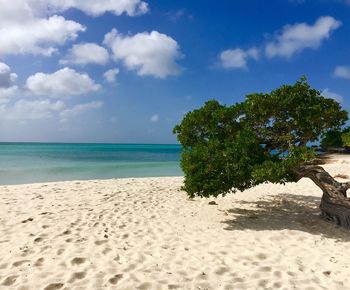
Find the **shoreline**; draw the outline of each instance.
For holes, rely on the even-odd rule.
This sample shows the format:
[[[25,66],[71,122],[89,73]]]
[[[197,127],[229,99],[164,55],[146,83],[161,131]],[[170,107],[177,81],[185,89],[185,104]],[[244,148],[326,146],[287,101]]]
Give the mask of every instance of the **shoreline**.
[[[0,210],[0,289],[42,290],[71,289],[226,289],[349,289],[350,283],[348,259],[345,254],[350,246],[350,233],[320,218],[318,208],[322,192],[309,180],[303,179],[297,183],[279,184],[263,184],[245,191],[223,197],[206,199],[189,199],[181,189],[183,177],[123,178],[99,180],[84,180],[0,186],[0,201],[3,205]],[[335,162],[323,165],[333,175],[347,174],[350,170],[350,158],[335,156]],[[217,205],[210,205],[208,201],[215,201]]]
[[[158,179],[165,178],[184,178],[184,176],[178,175],[173,175],[171,176],[153,176],[147,177],[149,176],[141,177],[124,177],[106,178],[86,179],[66,180],[53,181],[41,182],[26,183],[10,184],[0,184],[0,189],[1,191],[1,187],[18,186],[35,185],[52,185],[53,183],[57,184],[62,183],[67,183],[86,182],[90,182],[88,181],[95,182],[102,181],[115,180],[119,180],[132,179],[130,180],[139,179],[155,179],[160,178]]]

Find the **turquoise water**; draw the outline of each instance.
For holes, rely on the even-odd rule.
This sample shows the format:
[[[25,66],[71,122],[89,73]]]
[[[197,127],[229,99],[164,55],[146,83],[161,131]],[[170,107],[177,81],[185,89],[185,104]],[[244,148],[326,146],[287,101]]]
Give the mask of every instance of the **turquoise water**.
[[[180,145],[160,145],[138,144],[64,144],[42,143],[0,143],[0,184],[14,184],[89,179],[99,179],[133,177],[142,177],[181,176],[182,174],[179,163],[181,149]]]

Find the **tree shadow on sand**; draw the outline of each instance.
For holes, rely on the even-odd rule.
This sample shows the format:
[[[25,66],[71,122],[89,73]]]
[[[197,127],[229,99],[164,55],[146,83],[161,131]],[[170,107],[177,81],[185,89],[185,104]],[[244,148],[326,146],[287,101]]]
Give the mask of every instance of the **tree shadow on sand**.
[[[303,231],[315,235],[321,235],[328,238],[337,239],[341,241],[350,241],[350,231],[344,229],[339,227],[334,224],[327,221],[320,216],[319,206],[321,197],[288,194],[269,195],[263,200],[251,201],[236,201],[236,207],[225,211],[228,217],[223,223],[227,226],[223,229],[233,231],[246,229],[259,231],[270,230],[292,230]]]

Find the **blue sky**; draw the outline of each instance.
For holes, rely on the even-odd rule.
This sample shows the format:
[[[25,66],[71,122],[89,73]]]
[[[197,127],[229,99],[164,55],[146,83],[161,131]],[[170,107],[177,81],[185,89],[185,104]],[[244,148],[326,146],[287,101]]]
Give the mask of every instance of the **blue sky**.
[[[176,139],[171,130],[181,119],[184,113],[200,106],[208,99],[215,98],[226,104],[231,104],[244,99],[245,94],[269,91],[285,83],[292,83],[305,74],[312,86],[324,92],[325,96],[337,99],[349,111],[350,105],[347,94],[350,88],[350,1],[343,0],[205,1],[178,1],[104,0],[99,1],[87,0],[0,0],[1,9],[0,14],[0,141],[78,142],[153,143],[175,143]]]

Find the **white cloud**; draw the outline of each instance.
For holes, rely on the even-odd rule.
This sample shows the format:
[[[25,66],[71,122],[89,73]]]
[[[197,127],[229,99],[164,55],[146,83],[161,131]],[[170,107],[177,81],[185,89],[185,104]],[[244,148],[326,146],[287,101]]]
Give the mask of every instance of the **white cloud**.
[[[327,88],[323,90],[321,94],[322,95],[327,98],[329,98],[333,99],[338,102],[341,103],[343,101],[343,97],[340,95],[331,91]]]
[[[118,16],[124,13],[130,16],[142,15],[148,12],[148,5],[145,1],[137,0],[60,0],[0,0],[2,14],[3,14],[2,20],[10,19],[18,22],[23,21],[31,17],[42,17],[60,13],[72,8],[82,11],[87,14],[93,16],[99,16],[107,12],[110,12]]]
[[[307,48],[316,49],[321,45],[323,41],[329,38],[331,33],[338,28],[341,24],[341,22],[329,16],[319,17],[313,26],[306,23],[299,23],[292,25],[288,25],[284,27],[281,33],[276,36],[274,41],[267,43],[266,48],[266,55],[271,58],[277,56],[289,58],[295,54],[300,52]]]
[[[154,123],[158,122],[159,120],[159,115],[157,114],[155,114],[151,116],[150,121]]]
[[[23,120],[31,120],[46,119],[54,117],[54,115],[65,107],[64,103],[60,101],[52,102],[48,100],[19,100],[12,105],[0,105],[0,119],[9,120],[14,120],[18,121]]]
[[[17,74],[13,73],[11,73],[11,70],[9,66],[4,63],[1,63],[0,61],[0,88],[8,88],[14,85],[16,81],[17,77]]]
[[[56,15],[49,17],[49,15],[42,15],[37,7],[39,5],[34,5],[35,1],[23,0],[0,0],[0,55],[13,54],[21,54],[30,53],[35,54],[50,55],[56,51],[58,45],[62,45],[69,40],[73,40],[77,37],[78,33],[85,30],[85,27],[75,21],[67,20],[64,17]]]
[[[350,79],[350,66],[337,66],[334,71],[334,76],[339,78]]]
[[[0,103],[7,102],[9,97],[14,96],[18,91],[18,87],[16,86],[11,86],[13,87],[3,88],[0,87]]]
[[[104,77],[106,81],[110,83],[114,83],[116,80],[117,75],[119,74],[119,69],[117,68],[108,70],[104,73]]]
[[[61,122],[66,122],[70,119],[75,117],[87,111],[100,108],[103,106],[103,102],[99,101],[94,101],[92,102],[83,104],[79,104],[71,108],[64,110],[60,113]]]
[[[259,53],[258,49],[256,48],[252,48],[248,50],[245,51],[239,48],[235,49],[231,49],[227,50],[221,52],[219,56],[220,65],[224,68],[227,69],[231,69],[246,68],[248,59],[252,58],[254,59],[258,59]]]
[[[72,47],[68,52],[66,56],[59,62],[62,64],[76,64],[80,65],[95,64],[104,65],[108,62],[109,58],[108,52],[105,48],[100,46],[95,43],[80,43],[82,44],[77,44]]]
[[[18,88],[15,84],[17,79],[17,74],[11,72],[11,70],[9,66],[4,63],[0,63],[0,99],[1,103],[5,101],[5,99],[15,94]]]
[[[31,76],[27,79],[25,88],[29,92],[34,95],[52,97],[69,97],[69,96],[85,94],[91,92],[96,91],[100,89],[100,85],[96,84],[87,74],[83,73],[79,73],[72,69],[66,67],[51,74],[37,73]]]
[[[148,12],[148,6],[146,2],[139,0],[35,0],[0,0],[0,55],[14,54],[24,54],[28,53],[49,56],[56,52],[58,46],[65,44],[68,40],[72,40],[76,39],[79,32],[85,31],[85,27],[81,24],[71,20],[67,20],[58,14],[72,8],[80,10],[89,15],[98,16],[110,12],[116,15],[120,15],[124,13],[130,16],[134,16],[143,14]]]
[[[67,107],[66,104],[61,101],[41,100],[25,100],[21,99],[12,104],[0,104],[0,120],[19,121],[42,120],[47,119],[51,119],[62,122],[66,122],[73,118],[90,110],[101,108],[103,105],[103,103],[99,101],[95,101],[88,103],[82,104],[78,104],[71,107]]]
[[[135,16],[144,14],[148,12],[148,5],[146,2],[138,0],[82,0],[50,0],[48,1],[51,5],[51,10],[53,6],[58,9],[66,10],[70,8],[74,8],[80,10],[89,15],[94,16],[99,16],[107,12],[110,12],[116,15],[120,15],[124,13],[130,16]]]
[[[117,32],[114,28],[112,31],[105,35],[104,44],[111,48],[115,60],[119,60],[130,70],[135,70],[141,76],[149,75],[163,79],[171,75],[178,75],[182,70],[176,61],[182,58],[179,45],[175,40],[168,36],[160,33],[156,31],[139,33],[132,36],[125,36]]]

